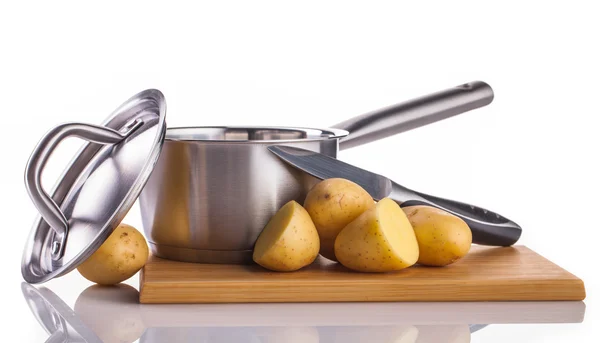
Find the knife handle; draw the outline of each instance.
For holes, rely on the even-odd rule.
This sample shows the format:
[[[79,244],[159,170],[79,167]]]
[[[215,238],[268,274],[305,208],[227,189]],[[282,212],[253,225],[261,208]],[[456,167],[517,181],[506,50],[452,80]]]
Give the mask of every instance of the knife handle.
[[[510,246],[516,243],[521,236],[522,230],[520,226],[514,222],[494,212],[475,206],[452,200],[437,197],[414,191],[394,183],[393,182],[392,191],[389,197],[403,207],[418,205],[423,205],[435,207],[455,215],[465,221],[472,231],[472,242],[476,244],[494,246]]]
[[[490,104],[494,97],[493,89],[483,81],[473,81],[448,89],[384,108],[349,119],[332,127],[348,131],[349,135],[340,139],[338,149],[342,150],[364,144],[429,124]]]

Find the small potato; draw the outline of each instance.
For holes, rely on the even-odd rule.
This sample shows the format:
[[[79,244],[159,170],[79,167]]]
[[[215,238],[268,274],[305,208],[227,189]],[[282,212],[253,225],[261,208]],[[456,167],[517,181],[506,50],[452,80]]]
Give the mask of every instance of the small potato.
[[[149,256],[149,250],[146,242],[142,234],[133,227],[126,224],[120,224],[100,247],[96,252],[95,252],[77,268],[81,275],[87,279],[98,284],[105,285],[110,285],[117,284],[130,278],[144,266]]]
[[[269,270],[278,271],[295,271],[312,263],[318,255],[320,246],[319,238],[316,228],[307,212],[301,205],[294,201],[290,201],[283,206],[271,219],[260,234],[255,245],[253,255],[253,260],[258,264]]]
[[[469,252],[472,241],[472,234],[470,229],[466,223],[460,218],[445,211],[429,206],[410,206],[403,209],[407,216],[415,232],[419,246],[420,253],[418,263],[423,265],[434,266],[443,266],[451,264],[455,262],[464,256]]]
[[[350,269],[363,272],[386,272],[404,269],[416,263],[419,256],[419,249],[414,231],[402,209],[392,199],[384,198],[374,207],[366,211],[344,228],[338,235],[335,241],[335,254],[339,262]]]
[[[374,207],[375,203],[370,194],[357,184],[348,180],[339,178],[332,178],[320,182],[313,187],[308,193],[304,203],[305,208],[315,224],[321,240],[321,255],[327,258],[335,261],[334,248],[335,239],[341,230],[360,215],[367,210]]]

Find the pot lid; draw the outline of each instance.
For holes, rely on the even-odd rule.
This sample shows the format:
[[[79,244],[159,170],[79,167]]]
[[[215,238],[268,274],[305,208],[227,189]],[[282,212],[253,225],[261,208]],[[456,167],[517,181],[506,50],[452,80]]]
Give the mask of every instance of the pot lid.
[[[77,123],[72,123],[60,125],[48,132],[37,145],[28,162],[25,172],[25,181],[28,192],[40,215],[35,221],[24,250],[21,269],[24,279],[31,283],[41,283],[70,272],[94,253],[120,223],[136,200],[149,177],[158,158],[166,132],[166,106],[163,94],[157,90],[146,90],[130,98],[112,113],[101,126]],[[64,139],[71,136],[81,138],[87,141],[64,171],[50,195],[43,189],[40,181],[44,166],[56,146]]]

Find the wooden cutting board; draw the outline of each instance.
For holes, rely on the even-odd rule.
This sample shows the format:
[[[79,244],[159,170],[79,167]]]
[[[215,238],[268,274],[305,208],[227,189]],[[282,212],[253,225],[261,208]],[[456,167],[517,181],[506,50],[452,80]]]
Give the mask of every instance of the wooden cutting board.
[[[151,257],[140,275],[140,303],[225,303],[288,302],[370,302],[393,301],[525,301],[582,300],[586,297],[583,281],[524,246],[503,248],[474,246],[469,254],[456,264],[441,268],[416,266],[397,272],[381,274],[352,272],[339,264],[320,257],[310,266],[296,272],[288,273],[270,272],[257,265],[227,265],[184,263]]]

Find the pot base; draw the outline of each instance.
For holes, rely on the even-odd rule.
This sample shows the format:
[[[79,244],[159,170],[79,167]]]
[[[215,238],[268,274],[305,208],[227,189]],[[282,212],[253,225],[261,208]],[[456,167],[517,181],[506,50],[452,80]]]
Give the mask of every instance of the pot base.
[[[214,264],[253,264],[252,256],[253,252],[252,250],[233,251],[219,250],[201,250],[169,246],[155,244],[151,242],[148,242],[153,255],[162,258],[176,261],[197,263]]]

